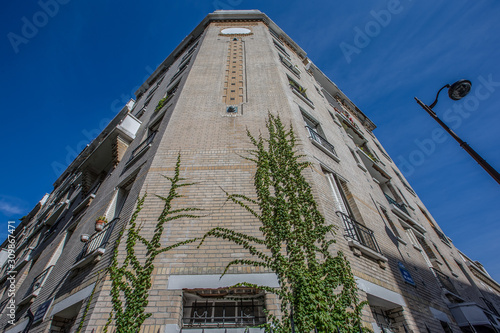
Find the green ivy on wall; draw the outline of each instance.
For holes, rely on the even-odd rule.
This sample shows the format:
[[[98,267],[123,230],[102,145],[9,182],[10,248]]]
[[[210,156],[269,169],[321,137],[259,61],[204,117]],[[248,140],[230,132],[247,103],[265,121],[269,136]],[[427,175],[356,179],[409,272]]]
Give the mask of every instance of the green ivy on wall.
[[[261,135],[257,138],[247,131],[254,148],[247,159],[255,163],[257,168],[254,179],[256,199],[240,194],[227,194],[227,198],[245,209],[261,222],[262,238],[254,237],[230,229],[218,227],[207,232],[198,246],[201,246],[206,237],[215,237],[231,241],[242,246],[255,256],[256,260],[237,259],[230,262],[226,267],[224,275],[232,265],[247,265],[266,268],[275,272],[280,283],[280,288],[272,288],[244,283],[242,285],[257,287],[278,296],[280,302],[280,314],[268,314],[268,322],[263,326],[267,332],[280,333],[292,332],[292,325],[295,332],[323,332],[328,333],[340,331],[352,333],[360,331],[361,311],[365,303],[359,301],[357,286],[349,264],[343,253],[339,250],[334,256],[332,246],[336,241],[327,236],[334,233],[335,226],[326,224],[324,218],[319,211],[310,186],[302,173],[311,164],[302,160],[303,155],[296,153],[296,138],[292,126],[287,130],[279,117],[269,114],[266,125],[269,137],[265,138]]]
[[[110,293],[112,298],[112,310],[103,332],[107,332],[110,324],[114,321],[117,333],[134,333],[138,332],[145,320],[153,314],[145,312],[148,302],[148,298],[154,267],[154,260],[159,255],[180,246],[195,242],[199,239],[189,239],[163,248],[160,241],[166,224],[182,218],[200,218],[190,212],[201,210],[196,208],[187,208],[173,209],[173,201],[183,196],[178,193],[179,188],[194,185],[190,183],[184,183],[185,179],[180,177],[180,169],[181,159],[178,155],[173,177],[166,177],[170,182],[170,189],[167,197],[155,195],[164,202],[163,210],[158,218],[152,238],[147,239],[140,234],[143,225],[137,225],[137,219],[143,207],[147,194],[139,199],[135,210],[129,221],[125,244],[126,253],[123,262],[119,264],[119,246],[127,226],[122,229],[116,244],[113,259],[108,270],[112,285]],[[145,254],[136,254],[137,245],[146,249]]]

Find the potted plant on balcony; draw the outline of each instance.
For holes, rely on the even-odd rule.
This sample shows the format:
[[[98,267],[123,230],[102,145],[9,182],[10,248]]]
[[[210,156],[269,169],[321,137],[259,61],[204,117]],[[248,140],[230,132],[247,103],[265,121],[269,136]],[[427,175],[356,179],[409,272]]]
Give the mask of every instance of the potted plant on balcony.
[[[88,241],[90,237],[88,234],[82,234],[80,238],[81,242],[85,243],[88,242]]]
[[[95,225],[95,230],[98,232],[102,231],[105,224],[108,222],[106,217],[105,216],[101,216],[97,218]]]
[[[164,106],[168,100],[170,96],[165,96],[164,98],[160,99],[160,100],[157,105],[154,111],[155,112],[159,111]]]

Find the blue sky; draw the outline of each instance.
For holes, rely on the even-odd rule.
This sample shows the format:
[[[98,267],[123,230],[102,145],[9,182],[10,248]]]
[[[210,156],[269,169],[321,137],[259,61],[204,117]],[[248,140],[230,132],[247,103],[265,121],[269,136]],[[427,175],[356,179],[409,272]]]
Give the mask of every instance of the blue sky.
[[[7,221],[22,217],[49,191],[60,172],[119,110],[138,87],[190,31],[209,13],[217,9],[261,9],[307,52],[310,59],[332,79],[378,126],[375,133],[442,228],[458,247],[471,257],[482,262],[493,277],[500,281],[499,185],[484,171],[448,136],[433,134],[440,127],[414,102],[415,95],[430,105],[439,87],[462,78],[472,80],[473,90],[467,98],[454,103],[443,92],[435,111],[449,121],[455,131],[499,171],[500,165],[499,129],[500,117],[500,2],[492,0],[478,2],[459,0],[453,2],[397,0],[336,2],[330,1],[256,1],[244,0],[152,1],[140,4],[127,0],[115,2],[64,0],[4,2],[0,23],[0,92],[2,99],[2,120],[0,124],[2,159],[0,166],[0,238],[6,237]]]

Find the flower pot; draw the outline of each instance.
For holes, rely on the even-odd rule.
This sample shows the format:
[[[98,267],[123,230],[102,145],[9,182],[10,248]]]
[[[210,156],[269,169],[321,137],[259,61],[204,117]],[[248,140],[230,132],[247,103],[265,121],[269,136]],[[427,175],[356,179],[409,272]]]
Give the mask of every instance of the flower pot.
[[[99,232],[103,230],[105,223],[105,222],[101,220],[97,220],[95,224],[95,231]]]
[[[88,242],[88,241],[90,237],[88,234],[82,234],[80,238],[81,242],[85,242],[84,243]]]

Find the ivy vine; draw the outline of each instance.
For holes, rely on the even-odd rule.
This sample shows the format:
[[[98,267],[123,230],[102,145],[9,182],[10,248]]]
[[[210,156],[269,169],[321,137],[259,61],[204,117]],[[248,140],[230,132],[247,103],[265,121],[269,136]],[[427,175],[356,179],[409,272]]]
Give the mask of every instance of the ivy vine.
[[[184,183],[185,179],[180,177],[181,158],[179,153],[177,160],[173,177],[163,176],[170,181],[170,189],[166,197],[155,195],[164,202],[163,210],[158,218],[152,238],[147,239],[139,233],[144,225],[138,225],[137,220],[146,199],[147,193],[139,199],[136,208],[129,221],[127,234],[125,242],[126,254],[123,262],[119,264],[119,246],[125,232],[126,226],[121,230],[116,244],[111,264],[108,270],[112,285],[111,288],[112,310],[103,332],[107,332],[109,326],[114,320],[117,333],[134,333],[138,332],[145,320],[153,314],[145,312],[148,302],[149,291],[152,285],[151,279],[154,268],[154,260],[159,255],[180,246],[195,242],[199,239],[190,239],[162,248],[161,240],[166,223],[183,218],[200,218],[191,212],[201,210],[196,208],[187,208],[173,209],[173,200],[182,197],[177,190],[183,187],[193,185],[193,183]],[[146,253],[136,254],[137,245],[146,249]]]
[[[255,148],[250,151],[250,157],[244,157],[257,165],[254,180],[256,199],[243,195],[226,193],[227,199],[241,206],[261,222],[261,238],[252,236],[222,227],[214,228],[205,234],[198,247],[202,245],[207,237],[221,238],[238,244],[255,256],[256,260],[238,259],[229,262],[224,271],[223,276],[232,265],[247,265],[266,268],[275,272],[280,283],[280,288],[272,288],[244,283],[240,285],[256,287],[276,295],[280,301],[280,314],[268,314],[268,321],[263,326],[266,332],[282,333],[296,332],[345,332],[352,333],[361,331],[361,311],[365,303],[359,300],[357,286],[349,264],[343,253],[339,251],[334,255],[331,247],[336,241],[329,236],[335,232],[333,224],[327,224],[319,211],[310,186],[303,174],[304,170],[310,166],[296,150],[297,140],[292,126],[287,130],[279,117],[269,114],[266,124],[269,137],[255,137],[247,130],[248,137]]]

